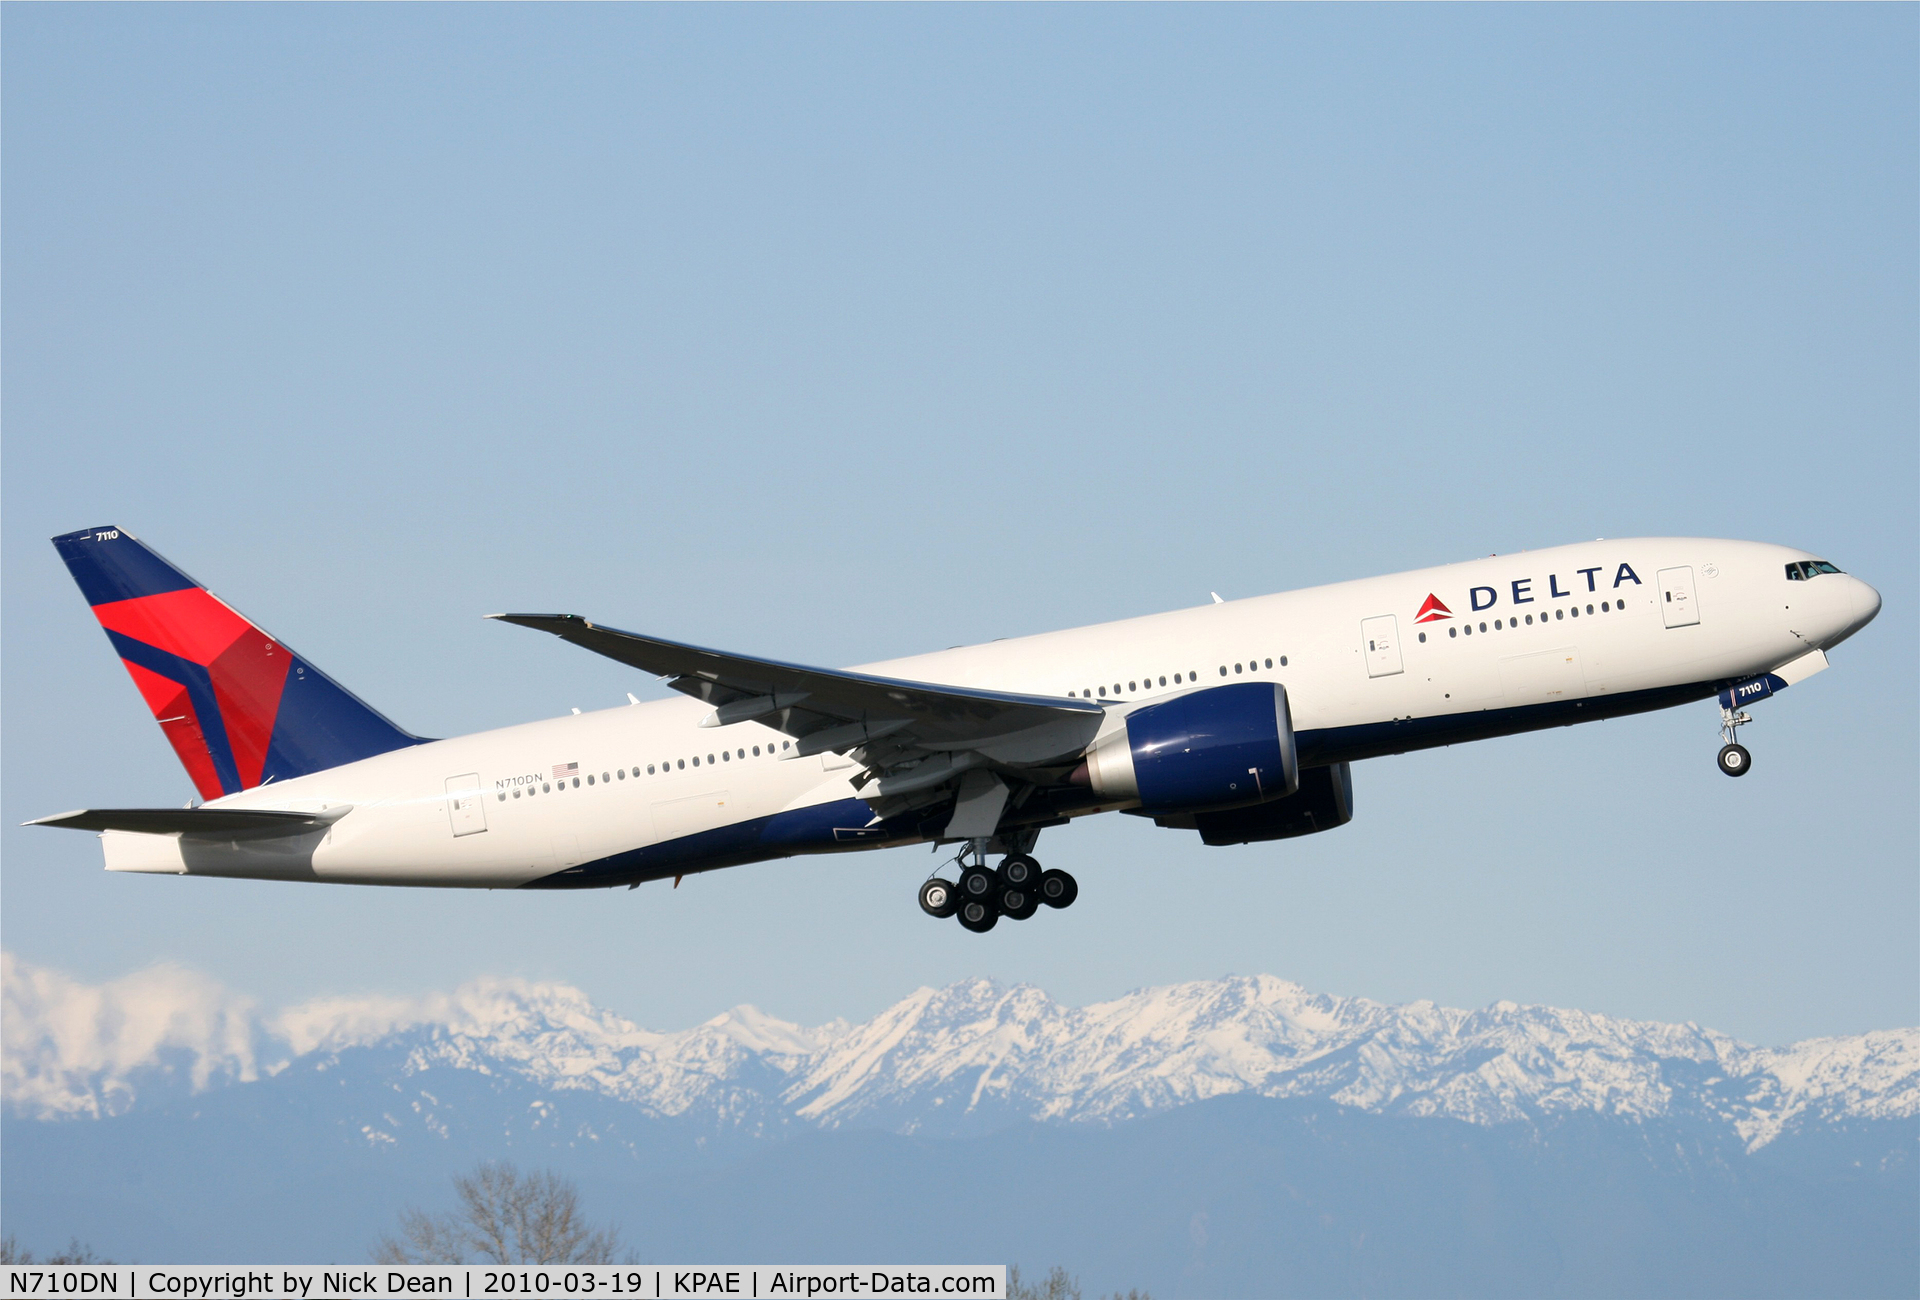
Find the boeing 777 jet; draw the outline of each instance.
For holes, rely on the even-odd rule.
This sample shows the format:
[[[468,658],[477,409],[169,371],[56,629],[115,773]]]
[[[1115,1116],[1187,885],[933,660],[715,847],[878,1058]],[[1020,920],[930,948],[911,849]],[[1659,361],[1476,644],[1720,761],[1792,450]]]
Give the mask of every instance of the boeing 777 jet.
[[[979,932],[1075,901],[1076,880],[1031,856],[1042,829],[1095,813],[1122,811],[1224,846],[1333,830],[1353,817],[1352,764],[1368,758],[1719,699],[1722,772],[1743,776],[1752,758],[1736,738],[1749,706],[1827,667],[1827,653],[1874,619],[1882,603],[1875,589],[1807,551],[1755,542],[1683,538],[1604,540],[1245,599],[834,671],[704,648],[556,614],[493,615],[662,678],[680,697],[436,740],[405,732],[121,528],[100,527],[56,537],[53,542],[201,796],[186,807],[82,810],[30,822],[100,832],[108,870],[314,882],[492,888],[587,888],[626,885],[784,857],[934,842],[955,845],[952,878],[934,873],[918,889],[922,910]]]

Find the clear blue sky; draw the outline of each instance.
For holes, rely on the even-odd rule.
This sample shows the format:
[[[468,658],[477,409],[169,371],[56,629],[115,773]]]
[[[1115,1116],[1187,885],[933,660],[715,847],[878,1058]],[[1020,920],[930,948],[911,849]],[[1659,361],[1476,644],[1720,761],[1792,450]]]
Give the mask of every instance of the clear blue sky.
[[[1330,992],[1475,1005],[1504,997],[1710,1025],[1763,1043],[1920,1022],[1916,570],[1920,565],[1920,296],[1915,7],[1219,7],[11,6],[4,10],[4,944],[24,957],[93,979],[176,959],[274,1003],[326,992],[443,988],[478,972],[564,978],[651,1026],[679,1028],[742,1000],[799,1020],[866,1015],[917,986],[975,974],[1034,981],[1071,1003],[1183,978],[1269,971]],[[479,616],[500,609],[572,610],[637,630],[831,665],[1590,537],[1677,533],[1768,539],[1813,548],[1881,589],[1886,612],[1818,677],[1755,709],[1750,778],[1717,774],[1714,706],[1362,764],[1352,826],[1299,842],[1224,850],[1123,817],[1047,832],[1039,856],[1080,876],[1080,905],[978,938],[916,912],[925,850],[751,867],[632,892],[465,894],[106,876],[92,838],[12,824],[64,808],[182,802],[192,790],[44,539],[102,522],[130,528],[413,731],[443,736],[661,692],[613,663]]]

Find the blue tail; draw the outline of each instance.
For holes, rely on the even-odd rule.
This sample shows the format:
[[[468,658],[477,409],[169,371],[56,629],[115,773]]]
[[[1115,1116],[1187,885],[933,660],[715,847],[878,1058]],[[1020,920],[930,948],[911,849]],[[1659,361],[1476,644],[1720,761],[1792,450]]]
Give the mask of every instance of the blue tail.
[[[401,729],[270,636],[124,530],[101,526],[51,539],[203,798],[212,799],[273,781],[305,775],[423,742]]]

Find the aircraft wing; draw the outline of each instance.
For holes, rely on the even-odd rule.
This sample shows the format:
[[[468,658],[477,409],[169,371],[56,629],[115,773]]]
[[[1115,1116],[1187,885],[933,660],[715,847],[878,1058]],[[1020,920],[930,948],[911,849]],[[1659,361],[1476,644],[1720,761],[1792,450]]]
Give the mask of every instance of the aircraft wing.
[[[91,809],[68,812],[23,823],[95,831],[123,831],[153,834],[224,834],[240,832],[265,832],[293,834],[325,827],[349,810],[345,805],[320,813],[228,808]]]
[[[574,644],[663,678],[675,689],[716,706],[705,727],[756,720],[796,738],[792,758],[833,751],[858,754],[877,773],[912,757],[975,753],[994,763],[1032,764],[1078,756],[1095,734],[1105,711],[1095,702],[1076,698],[1036,696],[902,680],[753,658],[601,626],[575,615],[501,614],[489,617],[548,632]]]

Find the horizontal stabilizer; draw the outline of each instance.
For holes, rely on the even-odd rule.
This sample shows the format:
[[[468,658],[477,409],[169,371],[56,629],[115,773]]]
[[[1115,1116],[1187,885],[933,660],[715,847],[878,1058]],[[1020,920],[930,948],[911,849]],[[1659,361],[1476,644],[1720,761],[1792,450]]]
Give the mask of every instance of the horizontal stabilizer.
[[[109,830],[150,834],[226,834],[240,832],[274,832],[292,835],[329,825],[351,810],[348,804],[317,813],[230,808],[89,809],[69,812],[30,821],[24,825],[43,825],[100,832]]]

